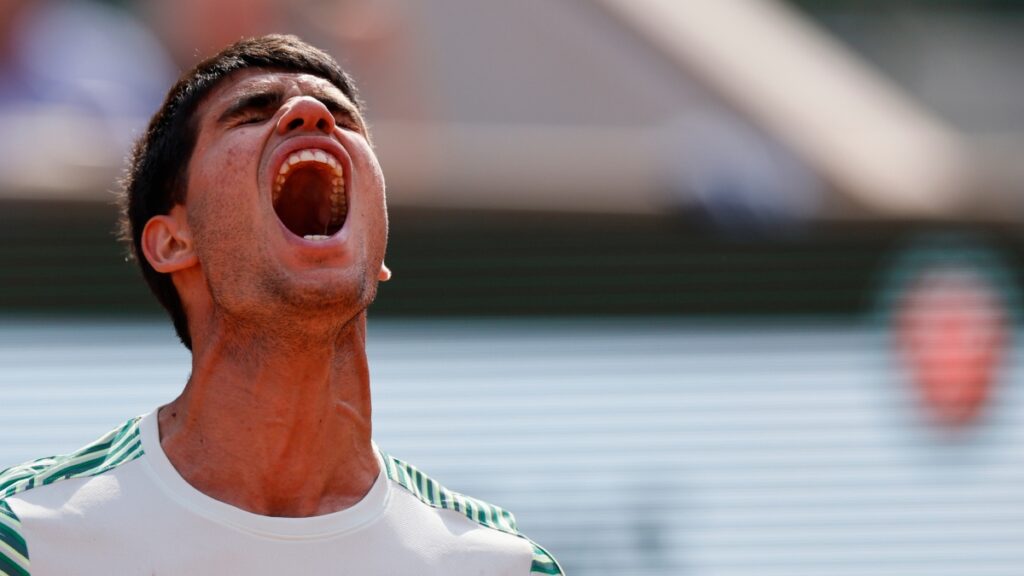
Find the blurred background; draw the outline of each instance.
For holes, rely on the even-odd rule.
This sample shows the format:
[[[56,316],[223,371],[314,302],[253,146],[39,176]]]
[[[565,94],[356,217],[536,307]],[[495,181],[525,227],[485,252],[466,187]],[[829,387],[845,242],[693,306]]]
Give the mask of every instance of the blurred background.
[[[551,550],[572,575],[1019,575],[1024,561],[1024,377],[1019,339],[1024,207],[1024,0],[791,0],[216,0],[0,0],[0,406],[0,466],[75,449],[116,425],[174,398],[189,374],[188,356],[114,236],[116,183],[127,151],[177,75],[236,38],[269,32],[293,32],[334,54],[360,85],[389,187],[392,227],[388,261],[395,274],[370,312],[377,443],[459,490],[514,510],[524,532]]]

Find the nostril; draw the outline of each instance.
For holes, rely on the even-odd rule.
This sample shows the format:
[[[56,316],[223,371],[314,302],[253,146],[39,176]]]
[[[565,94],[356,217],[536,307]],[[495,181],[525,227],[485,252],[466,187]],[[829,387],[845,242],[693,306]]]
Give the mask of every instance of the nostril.
[[[278,126],[282,133],[297,131],[317,131],[328,133],[335,127],[334,118],[323,103],[311,97],[304,96],[289,105]]]

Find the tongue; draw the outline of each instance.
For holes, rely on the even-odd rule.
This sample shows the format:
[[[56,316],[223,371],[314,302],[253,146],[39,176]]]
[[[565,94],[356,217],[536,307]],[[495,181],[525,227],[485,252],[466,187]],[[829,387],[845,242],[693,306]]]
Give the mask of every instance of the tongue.
[[[315,169],[298,170],[289,176],[283,186],[279,197],[274,207],[279,219],[294,234],[301,237],[313,234],[327,234],[330,219],[329,182]]]

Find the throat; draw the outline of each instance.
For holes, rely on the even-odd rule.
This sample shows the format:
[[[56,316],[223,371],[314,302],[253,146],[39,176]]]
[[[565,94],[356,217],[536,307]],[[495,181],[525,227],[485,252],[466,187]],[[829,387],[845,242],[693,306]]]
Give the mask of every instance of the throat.
[[[279,219],[292,233],[300,237],[308,235],[329,235],[331,210],[326,184],[317,170],[304,170],[296,173],[289,178],[282,187],[274,207]]]
[[[293,336],[283,339],[251,324],[240,326],[224,318],[218,325],[198,325],[193,351],[192,374],[182,394],[158,413],[161,442],[168,459],[186,481],[202,493],[242,509],[261,515],[303,517],[340,510],[359,501],[371,488],[379,470],[372,440],[370,381],[365,351],[365,322],[354,323],[332,338],[323,338],[324,345],[298,350]]]
[[[341,229],[347,215],[347,204],[341,179],[319,165],[304,165],[293,169],[276,184],[273,196],[273,206],[278,218],[291,233],[299,237],[320,236],[331,236]]]
[[[336,393],[329,396],[297,394],[268,395],[269,382],[241,391],[238,386],[209,386],[203,391],[200,382],[192,381],[181,396],[158,413],[162,450],[183,479],[195,489],[206,495],[253,513],[270,516],[305,517],[337,511],[357,503],[371,488],[379,470],[371,438],[369,404]],[[251,394],[252,402],[239,399]],[[293,381],[292,386],[302,386],[303,382]]]

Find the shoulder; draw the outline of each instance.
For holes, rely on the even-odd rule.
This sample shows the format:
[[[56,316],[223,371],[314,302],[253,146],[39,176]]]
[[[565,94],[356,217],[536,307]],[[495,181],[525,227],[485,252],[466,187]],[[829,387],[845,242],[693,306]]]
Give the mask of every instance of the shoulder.
[[[407,491],[423,504],[436,509],[447,510],[460,514],[478,525],[520,538],[528,544],[532,554],[531,574],[560,575],[564,574],[554,557],[544,549],[519,531],[513,514],[502,508],[486,502],[448,489],[412,465],[381,451],[387,478]]]
[[[142,454],[142,450],[138,427],[140,418],[134,418],[80,449],[68,454],[38,459],[0,471],[0,576],[29,576],[29,557],[28,544],[23,532],[21,520],[11,505],[11,499],[30,491],[65,479],[80,478],[102,474],[136,458]]]
[[[20,520],[5,500],[0,498],[0,575],[11,576],[27,576],[29,566],[27,545],[21,530]]]
[[[60,480],[90,476],[103,473],[140,456],[142,452],[139,424],[141,418],[137,417],[130,420],[80,449],[68,454],[38,459],[0,471],[0,500],[9,498],[22,492],[53,483]]]

